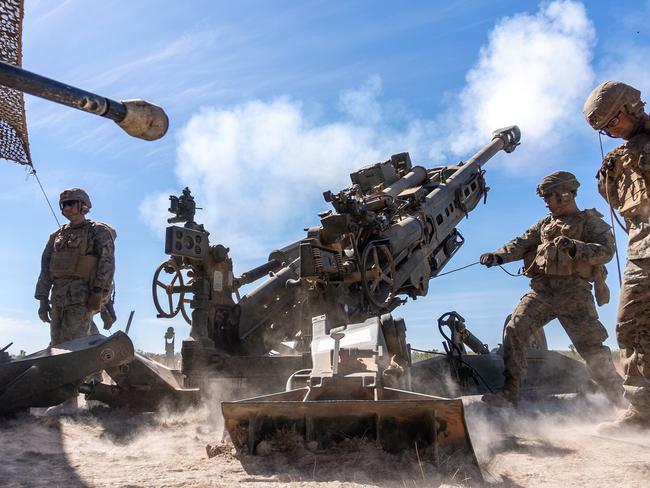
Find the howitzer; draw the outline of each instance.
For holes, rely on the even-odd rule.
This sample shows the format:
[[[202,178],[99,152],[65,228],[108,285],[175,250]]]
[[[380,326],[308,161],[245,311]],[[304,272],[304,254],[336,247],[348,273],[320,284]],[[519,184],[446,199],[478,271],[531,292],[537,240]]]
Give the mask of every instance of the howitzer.
[[[167,131],[169,123],[168,118],[163,109],[143,100],[127,100],[118,102],[109,98],[68,85],[22,69],[6,62],[0,61],[0,85],[68,106],[80,110],[113,120],[129,135],[146,140],[156,140],[164,136]]]
[[[464,242],[456,227],[487,194],[482,165],[500,151],[512,152],[519,143],[520,133],[516,125],[495,132],[491,142],[465,162],[428,169],[412,165],[408,153],[395,154],[390,160],[365,167],[351,174],[352,186],[337,193],[327,192],[323,195],[335,209],[321,214],[321,225],[309,228],[307,238],[272,252],[268,262],[235,277],[227,248],[208,244],[209,233],[189,217],[184,227],[172,226],[167,229],[166,252],[173,257],[157,269],[153,284],[154,298],[161,317],[171,317],[184,310],[182,302],[190,302],[192,309],[192,337],[202,343],[202,348],[210,347],[240,356],[263,355],[273,350],[288,353],[303,353],[309,350],[311,342],[311,317],[326,314],[332,323],[362,322],[370,317],[391,311],[404,301],[398,295],[414,297],[426,295],[430,278],[437,275]],[[239,294],[240,287],[266,276],[266,280],[244,295]],[[156,294],[163,289],[168,296],[169,309],[164,310]],[[184,268],[191,272],[190,283],[185,283],[181,272]],[[162,271],[173,275],[168,285],[164,281]],[[195,355],[191,352],[192,360],[183,356],[185,365],[190,368]],[[190,343],[184,343],[183,351],[189,351]],[[178,209],[172,205],[171,212],[178,216]],[[191,196],[186,188],[184,195],[186,200]],[[176,292],[177,306],[171,302]]]

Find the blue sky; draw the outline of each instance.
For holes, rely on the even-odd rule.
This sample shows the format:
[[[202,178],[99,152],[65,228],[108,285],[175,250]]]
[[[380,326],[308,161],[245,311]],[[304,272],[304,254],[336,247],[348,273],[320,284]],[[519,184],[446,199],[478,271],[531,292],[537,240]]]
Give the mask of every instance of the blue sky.
[[[90,193],[94,207],[88,217],[108,222],[117,229],[117,328],[123,329],[130,310],[137,310],[131,334],[137,348],[162,352],[164,331],[173,324],[180,339],[189,331],[183,321],[156,319],[151,297],[151,277],[156,266],[165,259],[163,242],[168,196],[189,185],[203,209],[197,217],[211,231],[211,241],[230,247],[236,275],[264,261],[271,250],[304,236],[303,228],[319,223],[316,213],[328,209],[321,192],[347,187],[349,171],[406,150],[416,165],[433,166],[466,158],[490,139],[490,130],[515,123],[522,128],[522,145],[511,155],[500,154],[485,166],[490,192],[486,206],[479,207],[459,226],[467,242],[447,269],[475,262],[482,252],[493,250],[544,216],[546,209],[533,190],[543,174],[562,169],[573,171],[581,181],[579,206],[608,211],[596,191],[594,175],[601,161],[598,139],[582,119],[581,106],[592,87],[607,79],[622,79],[650,93],[650,37],[644,22],[650,13],[650,2],[598,2],[455,1],[447,2],[222,2],[210,1],[174,2],[26,1],[23,64],[29,70],[117,99],[144,98],[164,107],[170,118],[170,130],[164,139],[152,143],[129,138],[114,123],[27,96],[27,117],[33,161],[53,202],[63,188],[80,185]],[[11,352],[39,350],[49,342],[48,328],[38,320],[33,292],[40,265],[40,253],[56,224],[35,182],[18,164],[4,163],[0,165],[1,201],[5,209],[0,255],[5,256],[0,291],[0,346],[13,341]],[[502,322],[528,288],[527,279],[510,277],[499,270],[475,267],[433,280],[428,295],[397,310],[407,321],[408,341],[417,348],[441,347],[434,320],[449,309],[461,312],[473,332],[492,347],[500,341]],[[603,322],[613,337],[618,289],[615,263],[609,265],[613,302],[599,310]],[[557,322],[546,327],[551,347],[566,349],[570,341]],[[626,241],[618,232],[623,266]],[[616,143],[606,139],[606,151]]]

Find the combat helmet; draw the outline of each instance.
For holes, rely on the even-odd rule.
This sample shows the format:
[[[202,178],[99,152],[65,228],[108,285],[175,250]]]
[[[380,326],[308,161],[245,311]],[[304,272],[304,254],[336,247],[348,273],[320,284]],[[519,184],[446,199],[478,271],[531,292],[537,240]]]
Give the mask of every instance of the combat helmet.
[[[576,191],[580,185],[576,177],[572,173],[565,171],[558,171],[545,176],[540,182],[537,187],[537,194],[540,196],[551,193],[555,193],[562,194]]]
[[[644,107],[645,103],[640,99],[641,95],[640,91],[631,86],[621,82],[610,80],[598,86],[591,92],[586,101],[583,109],[583,113],[588,123],[596,130],[602,130],[611,119],[617,115],[621,111],[631,116],[638,118],[644,114]]]
[[[92,208],[92,204],[90,199],[86,191],[80,188],[72,188],[64,190],[60,195],[59,204],[62,211],[62,202],[69,200],[78,200],[81,204],[81,209],[84,214],[88,212]]]

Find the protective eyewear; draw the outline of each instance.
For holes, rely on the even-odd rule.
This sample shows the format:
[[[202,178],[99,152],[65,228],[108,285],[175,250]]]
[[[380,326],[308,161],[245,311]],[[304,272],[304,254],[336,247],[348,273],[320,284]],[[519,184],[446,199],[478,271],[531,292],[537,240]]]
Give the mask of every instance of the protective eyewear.
[[[619,111],[615,116],[611,118],[605,126],[604,129],[611,129],[618,125],[621,112]]]
[[[621,113],[620,110],[615,116],[611,118],[599,132],[602,134],[612,137],[609,131],[618,125],[620,121],[620,117]]]
[[[79,203],[79,200],[66,200],[61,202],[60,201],[60,206],[61,210],[67,206],[73,206],[78,203]]]

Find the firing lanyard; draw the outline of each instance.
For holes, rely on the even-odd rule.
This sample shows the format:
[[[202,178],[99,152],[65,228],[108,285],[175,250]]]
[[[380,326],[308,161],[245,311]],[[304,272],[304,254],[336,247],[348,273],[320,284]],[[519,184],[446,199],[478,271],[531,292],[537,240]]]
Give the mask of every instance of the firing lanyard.
[[[481,263],[479,262],[481,261],[477,261],[470,264],[436,275],[436,277],[438,277],[454,273],[473,266]],[[501,265],[498,265],[505,273],[511,276],[515,277],[524,276],[524,272],[513,273],[509,271]]]

